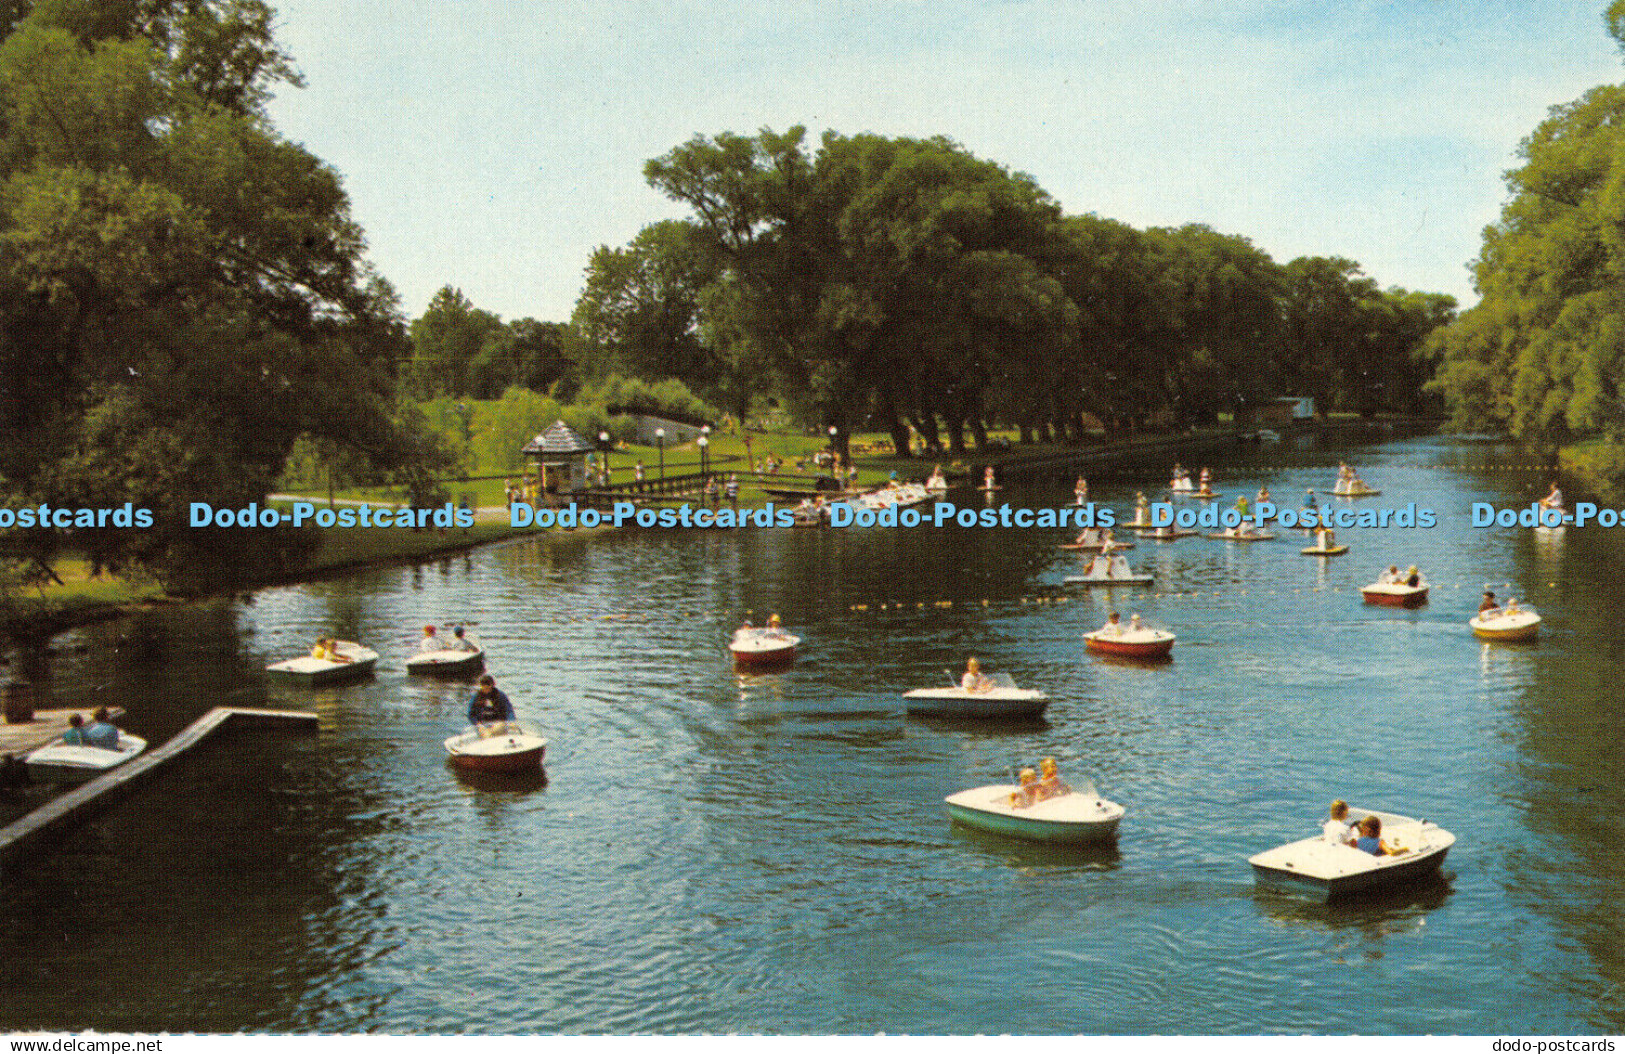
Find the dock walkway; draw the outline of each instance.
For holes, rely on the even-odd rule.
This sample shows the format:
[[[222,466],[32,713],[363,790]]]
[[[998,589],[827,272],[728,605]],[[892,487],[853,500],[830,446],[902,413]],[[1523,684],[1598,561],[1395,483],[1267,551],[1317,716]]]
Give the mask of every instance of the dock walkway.
[[[227,724],[287,725],[314,731],[318,725],[318,715],[308,712],[265,709],[215,707],[165,744],[130,761],[87,783],[59,796],[8,826],[0,829],[0,863],[9,863],[19,850],[40,836],[81,820],[172,759],[184,753]]]

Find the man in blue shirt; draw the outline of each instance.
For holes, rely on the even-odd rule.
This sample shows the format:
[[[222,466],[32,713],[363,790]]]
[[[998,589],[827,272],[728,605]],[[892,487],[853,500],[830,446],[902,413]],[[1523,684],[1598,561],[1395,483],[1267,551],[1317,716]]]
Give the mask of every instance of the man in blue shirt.
[[[496,687],[492,675],[486,674],[480,677],[477,689],[470,699],[468,713],[469,722],[484,736],[501,734],[506,731],[506,722],[515,720],[515,713],[508,697]]]
[[[109,722],[109,712],[105,706],[95,710],[93,723],[83,729],[83,735],[86,745],[112,750],[117,750],[120,736],[119,729]]]

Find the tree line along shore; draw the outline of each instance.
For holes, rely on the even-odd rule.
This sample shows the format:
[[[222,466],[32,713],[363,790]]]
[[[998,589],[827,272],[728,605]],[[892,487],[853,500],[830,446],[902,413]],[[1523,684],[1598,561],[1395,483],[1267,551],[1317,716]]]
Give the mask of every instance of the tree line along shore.
[[[1015,454],[1215,427],[1255,427],[1279,397],[1313,398],[1321,414],[1445,414],[1459,428],[1494,430],[1549,452],[1603,493],[1625,479],[1625,415],[1618,411],[1625,345],[1612,279],[1625,244],[1615,163],[1625,88],[1602,87],[1555,111],[1524,143],[1525,166],[1507,176],[1511,196],[1476,265],[1481,302],[1462,313],[1448,295],[1382,286],[1354,261],[1331,254],[1278,262],[1244,236],[1197,225],[1143,229],[1059,203],[1034,180],[951,140],[788,130],[699,135],[645,164],[648,185],[687,211],[588,255],[580,298],[567,321],[501,320],[448,283],[416,319],[370,262],[338,170],[277,133],[265,103],[303,83],[264,0],[155,0],[144,4],[18,0],[0,14],[0,503],[153,510],[152,528],[0,531],[0,601],[10,610],[98,605],[125,588],[129,599],[208,595],[426,551],[437,542],[293,528],[240,531],[186,526],[190,502],[240,508],[282,491],[335,498],[385,494],[418,508],[453,499],[488,508],[522,471],[522,443],[558,419],[606,447],[614,483],[697,460],[678,446],[640,447],[634,412],[654,411],[717,423],[711,455],[750,471],[766,452],[793,465],[824,448],[877,474],[934,462],[990,463]],[[1605,10],[1606,29],[1625,41],[1625,0]],[[479,521],[469,537],[498,538],[506,528]],[[747,435],[764,435],[757,450],[728,449]]]

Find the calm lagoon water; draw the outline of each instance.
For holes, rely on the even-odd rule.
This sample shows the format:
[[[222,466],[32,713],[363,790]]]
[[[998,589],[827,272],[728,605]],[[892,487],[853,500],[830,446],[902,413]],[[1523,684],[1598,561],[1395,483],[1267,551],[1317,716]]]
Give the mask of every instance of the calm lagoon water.
[[[1279,499],[1329,487],[1341,456],[1384,492],[1364,505],[1437,509],[1433,530],[1340,530],[1354,551],[1334,562],[1300,556],[1301,535],[1243,547],[1197,538],[1129,552],[1157,575],[1153,589],[1045,603],[1079,561],[1054,547],[1068,532],[1006,529],[648,531],[510,544],[447,560],[140,616],[58,637],[46,693],[58,705],[118,703],[130,729],[159,743],[216,703],[314,709],[323,719],[317,736],[249,731],[223,738],[0,878],[0,1028],[226,1032],[1577,1033],[1625,1031],[1625,892],[1620,836],[1625,640],[1618,617],[1623,533],[1589,528],[1558,533],[1470,528],[1470,503],[1525,504],[1548,482],[1498,447],[1424,438],[1349,450],[1280,449],[1215,465],[1225,502],[1266,482]],[[1331,798],[1433,818],[1459,837],[1439,883],[1330,907],[1256,890],[1246,856],[1314,830]],[[400,666],[422,624],[470,621],[501,686],[551,734],[545,780],[471,784],[448,769],[440,741],[460,726],[468,685],[407,680]],[[1051,849],[988,837],[949,824],[940,799],[1050,754],[1129,809],[1114,849]],[[937,683],[970,654],[1053,698],[1045,723],[1008,728],[905,719],[900,692]],[[385,655],[374,680],[318,691],[267,682],[262,667],[328,632],[371,643]],[[1147,668],[1088,657],[1080,639],[1116,603],[1180,634],[1172,664]],[[736,678],[724,642],[744,614],[778,612],[806,641],[787,674]],[[1482,645],[1465,626],[1486,583],[1529,599],[1546,619],[1538,645]],[[1391,563],[1419,563],[1436,585],[1429,606],[1413,612],[1363,607],[1356,588]],[[1123,512],[1167,465],[1091,480],[1092,496]],[[1070,502],[1070,482],[1000,494],[1026,506]]]

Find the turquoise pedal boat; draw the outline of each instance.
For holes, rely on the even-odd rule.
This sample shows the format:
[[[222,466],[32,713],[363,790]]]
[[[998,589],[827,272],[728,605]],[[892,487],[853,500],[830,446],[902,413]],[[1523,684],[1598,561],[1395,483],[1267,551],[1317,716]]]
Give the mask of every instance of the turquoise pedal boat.
[[[1025,806],[1013,804],[1011,795],[1019,793],[1017,785],[999,784],[973,788],[948,796],[945,800],[946,811],[954,821],[991,833],[1034,841],[1083,844],[1113,841],[1125,811],[1122,806],[1101,798],[1092,787],[1072,791]]]

